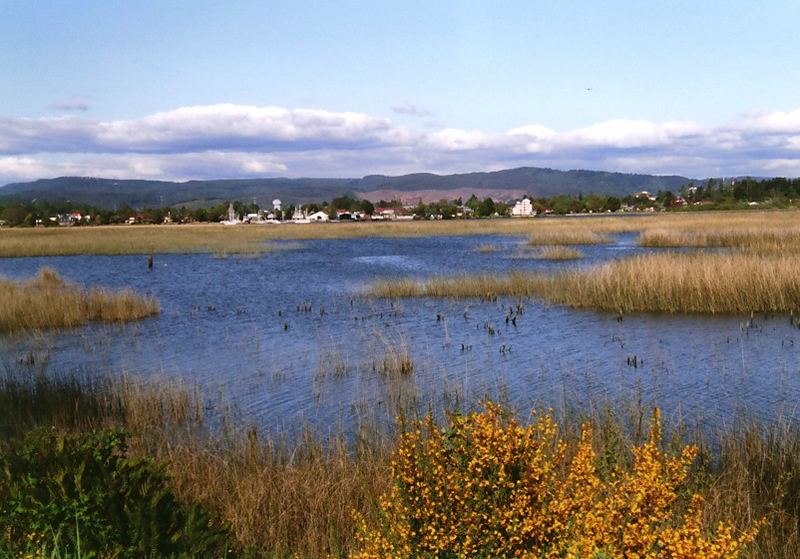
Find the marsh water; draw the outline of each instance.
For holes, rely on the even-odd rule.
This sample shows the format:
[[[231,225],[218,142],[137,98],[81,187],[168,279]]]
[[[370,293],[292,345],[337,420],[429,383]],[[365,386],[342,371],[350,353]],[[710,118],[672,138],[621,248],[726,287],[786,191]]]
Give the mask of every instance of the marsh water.
[[[529,258],[523,239],[516,237],[479,237],[379,238],[304,241],[300,247],[256,256],[219,258],[212,255],[156,255],[154,270],[148,271],[145,256],[92,256],[0,259],[0,276],[25,277],[48,265],[70,280],[86,286],[127,287],[155,296],[161,304],[161,315],[132,324],[97,324],[42,336],[0,339],[5,365],[14,366],[32,350],[53,371],[94,375],[123,373],[167,382],[178,380],[199,384],[207,395],[224,394],[245,421],[269,430],[309,423],[323,429],[348,424],[365,411],[392,413],[392,401],[410,397],[424,406],[452,398],[470,402],[487,395],[504,398],[521,411],[534,406],[589,406],[620,399],[659,404],[670,414],[722,423],[740,412],[762,418],[797,417],[800,388],[800,332],[786,316],[627,315],[621,320],[614,314],[569,309],[530,299],[501,298],[496,301],[427,299],[388,300],[362,297],[361,291],[375,279],[521,270],[553,270],[568,266],[588,266],[646,250],[635,246],[634,236],[619,235],[613,244],[579,247],[586,257],[576,262],[551,262]],[[410,356],[414,370],[407,376],[383,369],[398,353]],[[494,252],[478,252],[478,245],[494,244]]]

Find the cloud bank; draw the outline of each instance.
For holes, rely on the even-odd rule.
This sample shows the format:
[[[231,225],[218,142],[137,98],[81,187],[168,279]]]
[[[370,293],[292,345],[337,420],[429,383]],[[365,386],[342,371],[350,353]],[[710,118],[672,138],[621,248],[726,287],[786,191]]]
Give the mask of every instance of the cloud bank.
[[[561,132],[535,122],[501,132],[447,128],[432,129],[403,126],[386,119],[361,113],[221,104],[185,107],[126,120],[94,120],[73,115],[41,118],[0,117],[0,183],[65,175],[166,179],[302,176],[356,177],[371,173],[460,172],[525,165],[687,175],[695,177],[743,175],[800,175],[800,109],[749,114],[725,125],[711,126],[689,121],[652,122],[643,120],[615,119]]]

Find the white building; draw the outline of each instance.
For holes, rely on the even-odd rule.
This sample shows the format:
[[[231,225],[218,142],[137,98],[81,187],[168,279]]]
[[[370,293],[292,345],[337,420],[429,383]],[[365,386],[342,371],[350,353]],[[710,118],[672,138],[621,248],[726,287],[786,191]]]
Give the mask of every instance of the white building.
[[[519,217],[532,217],[536,215],[536,213],[532,206],[530,199],[524,198],[523,200],[516,202],[511,212],[512,216]]]
[[[307,219],[313,222],[325,222],[329,221],[329,217],[324,211],[319,211],[307,216]]]

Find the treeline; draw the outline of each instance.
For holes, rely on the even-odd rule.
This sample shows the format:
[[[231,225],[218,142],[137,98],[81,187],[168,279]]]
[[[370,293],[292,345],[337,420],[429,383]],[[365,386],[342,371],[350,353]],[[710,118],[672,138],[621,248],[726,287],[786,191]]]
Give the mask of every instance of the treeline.
[[[791,179],[781,177],[761,180],[753,178],[719,179],[709,179],[704,182],[690,182],[680,188],[680,194],[690,203],[694,202],[707,201],[717,203],[734,202],[770,202],[776,204],[789,203],[800,198],[800,178]]]
[[[564,194],[546,198],[528,196],[537,214],[603,213],[603,212],[682,209],[739,209],[756,205],[764,207],[787,207],[797,203],[800,198],[800,179],[776,178],[762,180],[750,178],[738,179],[709,179],[703,182],[689,182],[681,186],[678,193],[662,190],[652,194],[642,192],[620,197],[597,194],[579,195]],[[32,201],[28,202],[0,202],[0,225],[11,226],[106,225],[127,223],[133,218],[134,223],[165,223],[218,222],[228,216],[229,201],[202,208],[171,207],[138,209],[124,206],[111,210],[84,204]],[[305,203],[302,208],[306,214],[322,211],[335,220],[341,210],[368,217],[387,209],[394,209],[397,215],[406,215],[421,219],[442,219],[508,216],[514,204],[472,195],[467,201],[462,198],[425,203],[420,199],[415,205],[399,200],[381,201],[375,204],[367,200],[346,196],[337,197],[329,201]],[[291,219],[295,209],[295,205],[286,205],[279,209],[263,208],[255,203],[233,201],[233,207],[237,215],[243,216],[261,211],[272,214],[275,219]]]
[[[34,201],[22,203],[18,202],[0,203],[0,225],[12,227],[55,226],[67,224],[76,226],[95,225],[122,224],[133,218],[136,223],[165,223],[217,222],[228,217],[228,206],[232,203],[236,214],[240,216],[257,213],[262,210],[273,214],[276,219],[291,219],[295,209],[295,205],[287,205],[278,210],[271,208],[263,208],[257,204],[239,201],[225,202],[202,208],[173,207],[136,209],[129,206],[124,206],[111,210],[85,204],[59,203]],[[303,209],[308,213],[324,211],[335,219],[338,210],[346,210],[372,216],[375,207],[368,201],[344,196],[336,198],[329,202],[303,204]]]

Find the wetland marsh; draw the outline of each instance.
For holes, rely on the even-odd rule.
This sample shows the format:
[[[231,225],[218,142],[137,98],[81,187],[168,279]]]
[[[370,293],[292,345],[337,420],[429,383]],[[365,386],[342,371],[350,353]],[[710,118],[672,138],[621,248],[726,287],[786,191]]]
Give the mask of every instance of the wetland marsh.
[[[14,437],[39,424],[74,431],[123,426],[131,435],[130,453],[153,457],[165,465],[181,502],[201,504],[229,528],[237,549],[279,557],[349,556],[366,548],[353,514],[378,527],[380,497],[391,490],[387,479],[401,433],[428,412],[446,424],[487,400],[501,401],[527,425],[531,410],[549,410],[570,453],[581,452],[581,421],[592,424],[599,467],[630,468],[634,449],[643,442],[651,408],[661,407],[670,448],[690,441],[700,449],[686,484],[705,495],[704,524],[729,519],[737,533],[753,535],[753,518],[768,518],[744,557],[791,557],[798,544],[796,488],[800,377],[796,212],[749,214],[615,217],[333,226],[326,228],[204,228],[77,228],[72,232],[0,231],[0,253],[54,254],[0,258],[4,289],[37,293],[39,309],[58,310],[55,296],[101,293],[147,303],[141,312],[114,318],[91,314],[77,321],[10,329],[2,336],[1,429]]]
[[[742,409],[758,417],[798,416],[796,393],[800,392],[800,336],[794,311],[798,298],[794,234],[797,212],[456,222],[446,235],[431,235],[451,224],[427,223],[328,226],[325,235],[280,250],[219,259],[210,254],[157,254],[151,271],[143,255],[90,255],[8,258],[0,260],[0,276],[28,278],[46,264],[77,285],[133,290],[160,303],[160,315],[127,325],[95,323],[77,329],[2,339],[8,360],[39,351],[56,370],[186,380],[228,395],[247,420],[266,429],[309,422],[316,425],[351,424],[363,410],[391,416],[392,399],[405,398],[425,406],[453,396],[467,402],[486,395],[506,398],[519,409],[574,403],[585,405],[634,395],[664,406],[666,414],[697,416],[717,422]],[[769,235],[780,229],[788,240],[784,253],[734,253],[690,254],[642,245],[638,230],[670,230],[682,235],[746,229],[739,237],[755,239],[758,225]],[[584,238],[579,260],[521,258],[541,229],[550,247]],[[299,227],[218,229],[215,234],[252,239],[306,231]],[[352,231],[390,232],[388,236],[346,238]],[[414,371],[388,383],[386,371],[395,368]],[[272,238],[259,241],[280,248],[291,241]],[[115,230],[140,235],[136,227]],[[76,235],[98,234],[86,227]],[[177,228],[163,227],[166,236]]]

